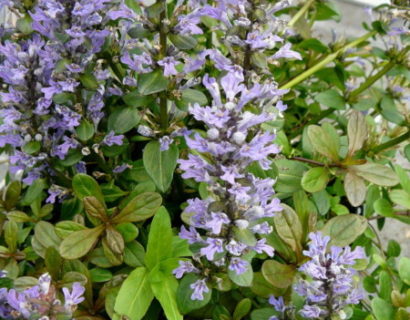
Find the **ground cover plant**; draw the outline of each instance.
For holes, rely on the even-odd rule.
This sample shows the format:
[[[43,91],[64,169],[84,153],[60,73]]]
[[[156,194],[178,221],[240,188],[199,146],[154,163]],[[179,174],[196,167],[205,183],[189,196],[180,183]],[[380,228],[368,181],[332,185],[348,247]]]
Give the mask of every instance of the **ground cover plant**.
[[[0,0],[17,22],[0,28],[0,151],[7,155],[8,171],[0,199],[0,319],[133,319],[297,320],[302,319],[406,320],[410,317],[410,258],[402,255],[400,244],[392,240],[383,245],[378,232],[393,219],[410,225],[410,162],[409,11],[403,2],[362,11],[372,22],[363,24],[363,33],[350,40],[335,34],[330,42],[320,40],[312,30],[318,21],[341,20],[336,7],[327,1],[219,0]]]

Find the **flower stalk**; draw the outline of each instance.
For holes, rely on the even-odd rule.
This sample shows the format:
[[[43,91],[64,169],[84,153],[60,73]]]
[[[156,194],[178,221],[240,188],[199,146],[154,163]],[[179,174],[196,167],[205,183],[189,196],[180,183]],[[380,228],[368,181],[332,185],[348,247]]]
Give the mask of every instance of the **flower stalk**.
[[[372,31],[355,40],[339,49],[335,52],[329,55],[318,63],[290,81],[282,85],[279,89],[289,89],[295,86],[303,81],[318,71],[323,68],[329,63],[335,60],[340,54],[344,53],[347,49],[353,48],[375,35],[377,33],[374,31]]]

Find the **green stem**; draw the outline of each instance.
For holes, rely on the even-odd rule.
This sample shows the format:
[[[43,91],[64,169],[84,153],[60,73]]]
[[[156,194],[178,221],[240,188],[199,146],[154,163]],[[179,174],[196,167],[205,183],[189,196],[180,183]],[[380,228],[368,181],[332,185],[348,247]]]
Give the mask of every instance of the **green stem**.
[[[360,94],[367,89],[383,76],[394,67],[396,63],[394,61],[390,61],[389,63],[384,66],[382,70],[381,70],[376,74],[370,77],[364,82],[356,89],[350,93],[347,99],[347,101],[352,101]]]
[[[401,135],[382,144],[371,149],[370,151],[374,153],[378,153],[386,149],[390,148],[403,142],[410,138],[410,128],[407,132]]]
[[[410,45],[409,47],[404,48],[397,56],[396,58],[392,60],[383,67],[379,72],[374,75],[370,77],[364,82],[360,85],[360,87],[351,92],[347,99],[347,100],[351,102],[352,101],[360,94],[371,86],[378,80],[393,68],[397,63],[399,61],[403,58],[410,49]]]
[[[321,69],[334,60],[341,54],[347,50],[356,46],[365,41],[377,33],[372,31],[353,41],[344,46],[335,52],[329,55],[318,63],[301,74],[288,82],[281,86],[280,89],[289,89],[303,81],[312,75],[316,72]]]
[[[160,0],[164,6],[162,11],[160,15],[160,58],[162,58],[166,57],[167,51],[167,31],[165,30],[164,19],[165,21],[167,15],[166,14],[167,11],[166,0]],[[161,129],[165,132],[168,128],[168,118],[167,101],[166,94],[162,93],[160,95],[160,123]]]
[[[288,25],[288,27],[293,27],[300,18],[308,11],[309,7],[313,4],[315,0],[308,0],[301,8],[292,18],[289,22]]]

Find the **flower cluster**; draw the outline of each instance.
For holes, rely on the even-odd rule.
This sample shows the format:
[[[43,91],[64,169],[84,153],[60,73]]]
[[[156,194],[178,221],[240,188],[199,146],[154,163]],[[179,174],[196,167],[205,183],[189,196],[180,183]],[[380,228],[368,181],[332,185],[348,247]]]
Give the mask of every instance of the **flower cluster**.
[[[15,42],[8,40],[0,46],[2,61],[0,65],[0,77],[6,86],[0,94],[3,106],[0,115],[3,120],[0,130],[0,148],[5,147],[11,150],[11,171],[24,170],[26,175],[23,181],[28,185],[43,175],[54,175],[51,163],[53,159],[64,160],[76,150],[82,150],[82,156],[90,153],[82,148],[82,143],[76,135],[76,128],[86,121],[91,122],[96,129],[103,116],[103,95],[112,94],[114,88],[110,87],[110,72],[97,62],[96,54],[100,52],[106,39],[112,32],[107,25],[110,20],[127,15],[127,11],[119,10],[117,5],[109,4],[109,1],[77,1],[39,0],[30,13],[33,22],[32,27],[34,31],[28,39]],[[122,141],[113,140],[117,145]]]
[[[245,77],[237,65],[234,71],[229,72],[220,79],[220,85],[217,80],[206,75],[203,82],[213,98],[212,106],[200,107],[197,103],[190,107],[190,112],[196,120],[203,122],[208,130],[204,136],[196,132],[191,138],[188,134],[185,138],[189,147],[197,152],[179,161],[185,179],[193,178],[196,182],[205,182],[212,195],[206,199],[190,199],[183,213],[189,217],[189,229],[182,227],[180,237],[200,248],[194,256],[197,266],[185,261],[174,272],[179,279],[186,271],[199,273],[203,262],[209,267],[221,268],[239,275],[251,268],[247,254],[251,252],[273,256],[273,248],[268,245],[265,238],[257,239],[271,232],[272,228],[266,220],[277,212],[282,210],[279,199],[275,198],[273,187],[275,181],[269,178],[261,179],[246,170],[251,163],[258,163],[262,169],[269,170],[271,162],[269,157],[278,153],[280,149],[273,142],[275,138],[274,133],[261,131],[260,124],[274,119],[278,111],[273,105],[283,106],[278,97],[286,91],[278,89],[274,83],[261,85],[257,83],[248,89],[243,83]],[[205,283],[208,279],[202,278],[192,285],[194,292],[191,299],[202,299],[202,293],[208,289]],[[251,103],[259,107],[259,113],[250,112],[245,107]],[[223,88],[224,96],[220,93]]]
[[[357,259],[365,259],[365,254],[363,248],[357,247],[352,251],[348,246],[343,248],[335,246],[330,247],[330,252],[327,252],[327,247],[330,240],[329,236],[322,236],[320,232],[309,234],[311,241],[309,244],[309,250],[303,252],[310,260],[302,265],[299,270],[306,275],[308,279],[300,280],[295,286],[295,291],[301,296],[306,298],[306,302],[303,308],[300,312],[303,317],[310,319],[322,319],[334,314],[342,315],[344,313],[343,308],[348,305],[354,304],[358,304],[362,298],[362,294],[360,290],[355,287],[353,278],[355,271],[351,266],[355,264]]]
[[[0,317],[7,320],[12,319],[54,319],[58,316],[72,317],[73,314],[77,307],[84,299],[83,295],[85,291],[84,287],[78,282],[74,283],[71,290],[67,288],[62,289],[64,299],[64,303],[58,299],[56,288],[52,285],[50,275],[46,273],[41,276],[38,280],[38,284],[22,291],[12,289],[0,288]]]

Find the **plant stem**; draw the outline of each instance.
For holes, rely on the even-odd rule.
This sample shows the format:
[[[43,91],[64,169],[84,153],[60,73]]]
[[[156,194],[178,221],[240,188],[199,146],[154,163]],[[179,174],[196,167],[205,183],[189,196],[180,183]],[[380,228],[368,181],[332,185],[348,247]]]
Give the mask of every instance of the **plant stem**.
[[[396,63],[393,61],[391,61],[385,65],[379,72],[374,75],[370,77],[365,81],[356,89],[352,91],[349,95],[346,100],[350,102],[354,101],[354,97],[355,98],[360,94],[367,89],[383,76],[394,67]]]
[[[351,102],[352,101],[360,94],[372,85],[383,76],[393,68],[397,63],[397,61],[400,61],[406,54],[410,49],[410,46],[409,46],[405,48],[397,55],[398,56],[394,59],[393,59],[382,68],[379,72],[374,75],[370,77],[364,82],[360,85],[360,87],[351,92],[347,99],[347,101]]]
[[[401,135],[382,144],[371,149],[370,151],[374,153],[378,153],[384,150],[392,147],[401,143],[402,142],[408,140],[406,139],[410,139],[410,128],[407,132]]]
[[[347,50],[356,46],[365,41],[376,34],[376,32],[372,31],[355,40],[351,42],[339,49],[335,52],[329,55],[318,63],[301,74],[288,82],[279,87],[282,89],[289,89],[303,81],[312,75],[316,72],[321,69],[334,60],[341,54]]]
[[[167,15],[167,11],[166,0],[160,0],[163,5],[163,9],[160,15],[160,27],[159,25],[160,33],[160,59],[166,57],[167,51],[167,33],[165,29],[164,21]],[[162,131],[166,131],[168,128],[168,117],[167,102],[167,98],[165,93],[160,93],[160,124]]]
[[[340,165],[336,164],[327,164],[314,160],[301,157],[291,157],[293,158],[289,158],[289,160],[293,160],[297,161],[311,164],[316,166],[325,167],[340,167]]]
[[[308,11],[309,7],[313,4],[315,0],[308,0],[299,10],[292,18],[289,22],[288,25],[288,27],[293,27],[300,18]]]
[[[396,216],[405,217],[410,217],[410,211],[405,211],[403,212],[398,212],[392,213]],[[384,218],[395,218],[393,217],[376,215],[376,216],[369,217],[367,220],[376,220]]]

